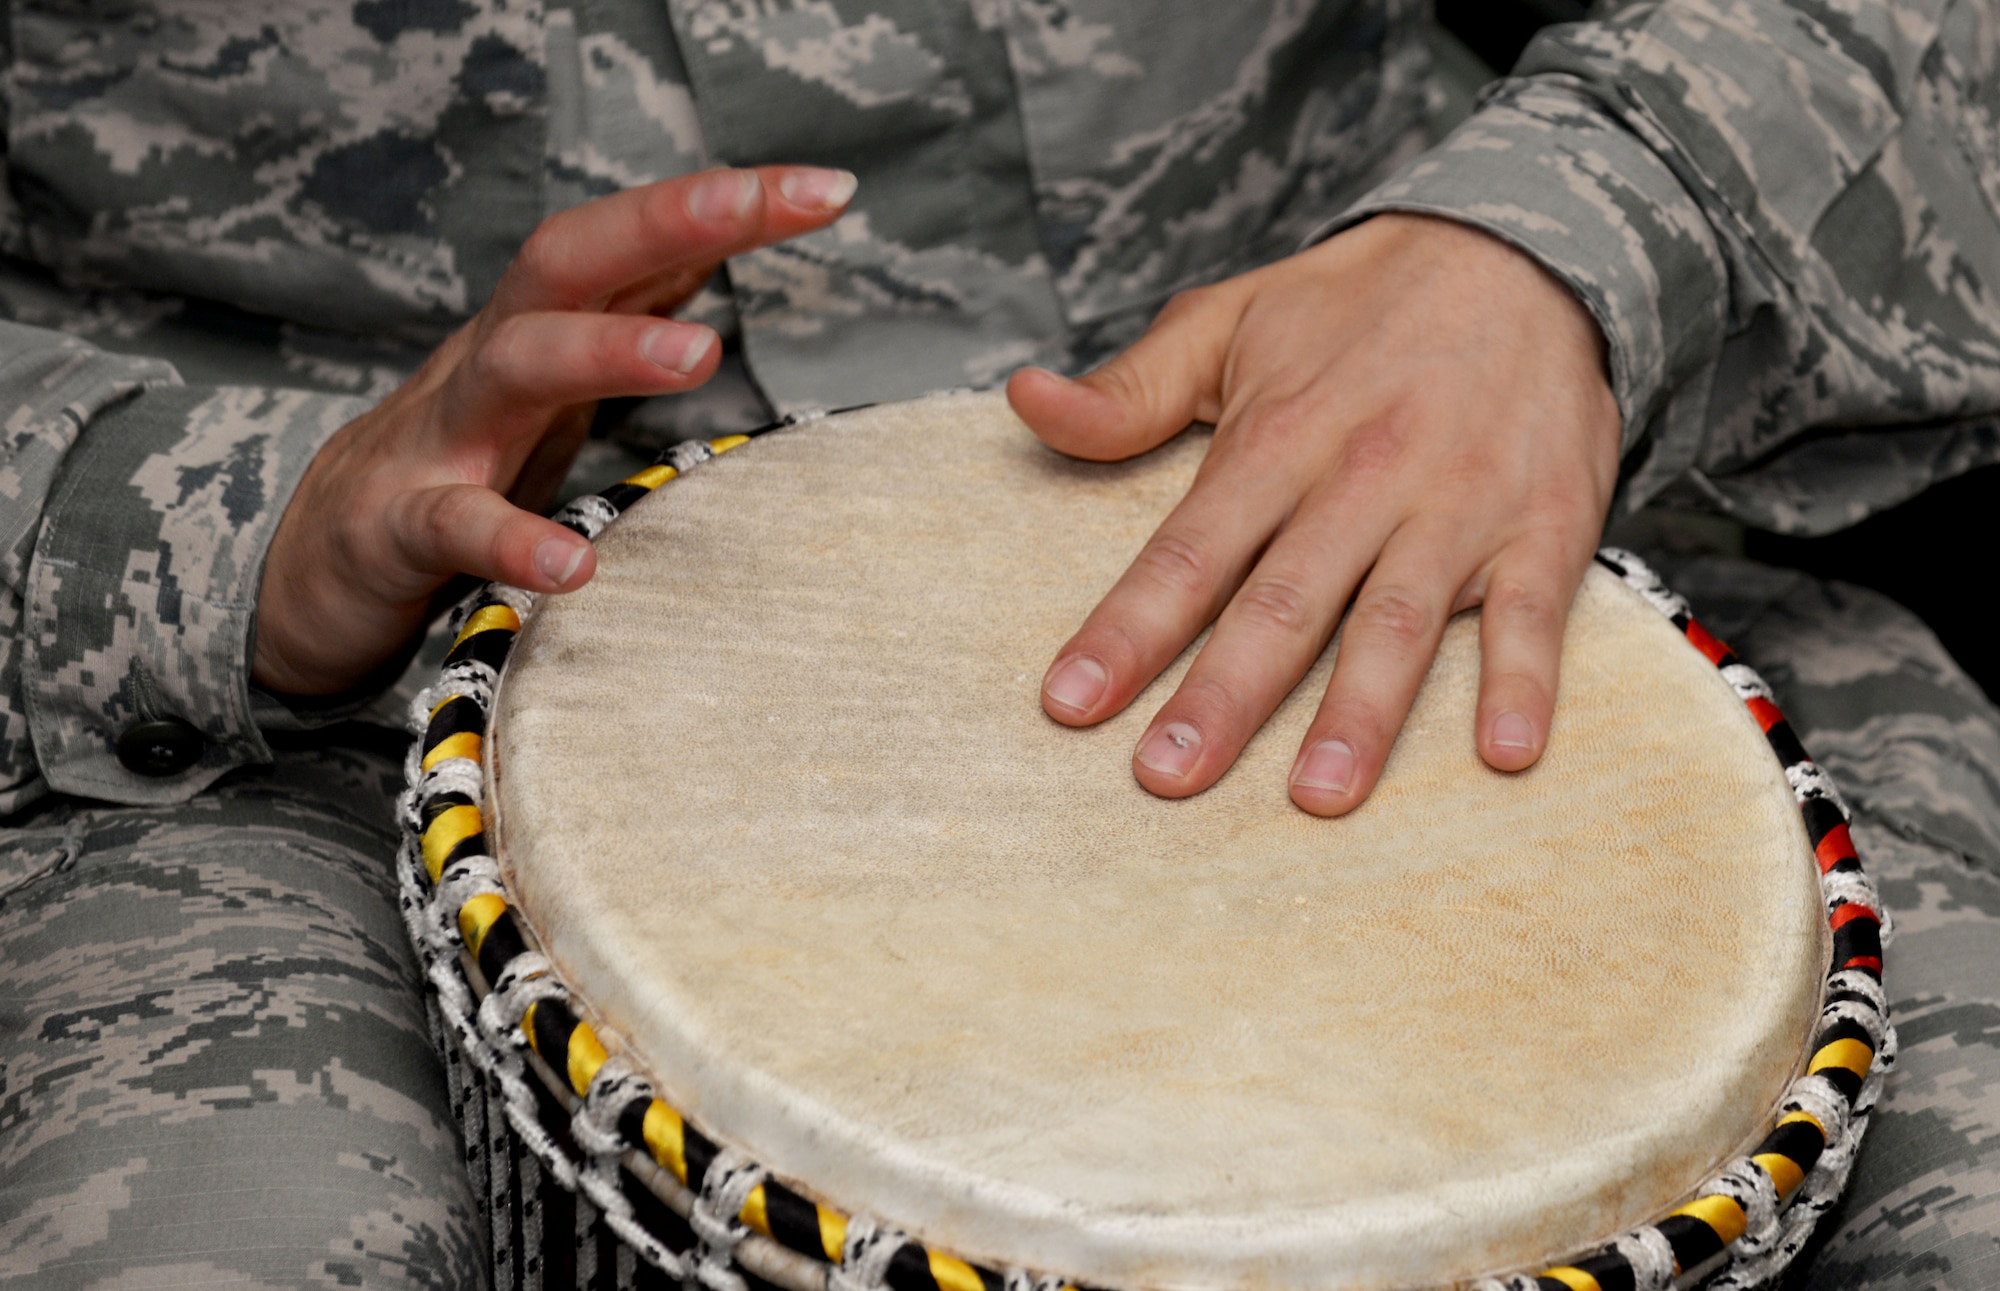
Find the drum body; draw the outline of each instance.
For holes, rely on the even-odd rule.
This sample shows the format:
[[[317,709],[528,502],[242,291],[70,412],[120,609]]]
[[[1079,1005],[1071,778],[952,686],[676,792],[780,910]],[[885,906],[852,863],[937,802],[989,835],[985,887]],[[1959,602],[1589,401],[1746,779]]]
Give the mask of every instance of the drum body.
[[[992,396],[957,395],[770,433],[658,491],[706,453],[700,447],[571,514],[599,537],[600,573],[583,592],[542,602],[489,590],[425,709],[410,798],[412,919],[460,1044],[492,1080],[534,1085],[551,1170],[569,1169],[645,1260],[721,1286],[747,1272],[788,1286],[970,1291],[1006,1280],[1113,1287],[1401,1287],[1540,1275],[1546,1285],[1651,1285],[1712,1270],[1746,1284],[1777,1271],[1836,1191],[1893,1045],[1879,994],[1878,906],[1853,860],[1836,796],[1792,740],[1763,687],[1630,558],[1608,557],[1578,592],[1549,751],[1527,774],[1494,773],[1473,750],[1477,616],[1455,620],[1376,792],[1346,819],[1317,821],[1289,806],[1284,775],[1338,648],[1333,648],[1214,789],[1181,803],[1152,799],[1130,779],[1129,751],[1186,657],[1116,719],[1084,732],[1050,723],[1037,703],[1045,664],[1191,481],[1206,444],[1195,432],[1129,464],[1078,464],[1042,449]],[[687,1222],[646,1225],[628,1203],[637,1179]]]

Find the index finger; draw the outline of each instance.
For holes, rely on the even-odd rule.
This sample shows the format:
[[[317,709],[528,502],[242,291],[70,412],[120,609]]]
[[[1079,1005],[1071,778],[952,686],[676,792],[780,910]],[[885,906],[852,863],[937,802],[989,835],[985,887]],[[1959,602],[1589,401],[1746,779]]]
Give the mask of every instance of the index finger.
[[[1058,653],[1043,680],[1043,711],[1066,726],[1094,725],[1123,710],[1212,621],[1242,581],[1262,547],[1297,500],[1295,484],[1278,473],[1257,471],[1254,459],[1218,441],[1188,493],[1146,543],[1127,570]]]
[[[675,267],[685,267],[698,278],[726,257],[825,226],[840,215],[855,191],[856,177],[845,171],[799,166],[770,166],[753,169],[717,169],[628,189],[545,219],[525,243],[494,292],[494,303],[503,314],[599,308],[623,289]]]

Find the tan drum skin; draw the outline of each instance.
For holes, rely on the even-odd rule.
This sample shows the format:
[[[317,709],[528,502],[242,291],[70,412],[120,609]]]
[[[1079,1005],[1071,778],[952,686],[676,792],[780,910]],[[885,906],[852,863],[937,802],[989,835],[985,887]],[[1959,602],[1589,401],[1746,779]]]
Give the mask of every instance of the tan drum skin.
[[[1456,620],[1374,796],[1345,820],[1313,820],[1288,804],[1284,779],[1332,662],[1324,659],[1213,790],[1180,803],[1151,798],[1130,777],[1129,751],[1190,655],[1116,719],[1084,732],[1053,724],[1037,703],[1046,664],[1190,482],[1206,446],[1197,432],[1123,465],[1080,464],[1043,449],[995,396],[948,396],[766,435],[641,501],[600,539],[598,576],[579,594],[544,600],[523,630],[497,696],[487,818],[513,899],[609,1045],[632,1055],[688,1117],[827,1204],[880,1217],[953,1254],[1117,1288],[1422,1286],[1543,1261],[1657,1217],[1765,1130],[1810,1041],[1829,952],[1817,881],[1795,800],[1765,738],[1715,668],[1634,591],[1595,568],[1576,597],[1549,752],[1529,773],[1494,773],[1474,752],[1477,620]]]

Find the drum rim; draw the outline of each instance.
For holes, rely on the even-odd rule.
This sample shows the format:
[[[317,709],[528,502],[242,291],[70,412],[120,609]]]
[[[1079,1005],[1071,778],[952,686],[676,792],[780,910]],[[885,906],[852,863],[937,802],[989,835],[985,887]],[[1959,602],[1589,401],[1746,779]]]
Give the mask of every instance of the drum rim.
[[[454,1042],[502,1092],[515,1131],[563,1186],[600,1206],[611,1229],[657,1268],[726,1291],[744,1286],[732,1264],[794,1291],[1075,1291],[1065,1279],[987,1268],[923,1246],[915,1237],[816,1203],[734,1149],[720,1148],[654,1093],[640,1069],[600,1041],[581,996],[560,978],[505,889],[485,836],[498,804],[490,798],[487,730],[497,686],[534,594],[488,582],[454,611],[454,641],[437,681],[412,703],[398,869],[406,921]],[[1804,1068],[1767,1118],[1771,1127],[1754,1150],[1727,1161],[1665,1215],[1540,1272],[1496,1273],[1474,1283],[1493,1290],[1628,1287],[1659,1291],[1685,1277],[1729,1273],[1715,1285],[1756,1285],[1787,1265],[1839,1195],[1897,1045],[1879,978],[1885,914],[1851,844],[1849,813],[1827,774],[1807,755],[1760,677],[1693,619],[1688,607],[1633,553],[1606,547],[1595,560],[1660,612],[1719,671],[1762,729],[1794,792],[1818,872],[1833,951]],[[714,457],[796,422],[780,422],[749,433],[676,445],[651,466],[604,490],[569,503],[554,518],[591,540],[640,499]],[[677,1253],[636,1221],[616,1176],[621,1167],[690,1223],[699,1244]]]

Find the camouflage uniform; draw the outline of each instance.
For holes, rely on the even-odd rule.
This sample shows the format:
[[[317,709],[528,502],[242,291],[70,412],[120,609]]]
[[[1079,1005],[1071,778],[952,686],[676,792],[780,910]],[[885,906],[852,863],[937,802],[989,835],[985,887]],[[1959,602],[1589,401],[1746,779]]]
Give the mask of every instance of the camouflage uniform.
[[[1624,506],[1676,496],[1776,529],[1825,531],[2000,454],[2000,14],[1981,0],[1670,0],[1602,5],[1598,22],[1548,32],[1442,144],[1425,6],[1416,0],[1282,0],[1150,7],[1133,0],[349,0],[270,7],[145,0],[120,7],[15,3],[1,27],[8,183],[0,198],[0,562],[0,811],[10,812],[0,925],[6,1028],[0,1032],[0,1272],[36,1286],[176,1282],[476,1284],[475,1223],[388,894],[384,760],[362,739],[296,735],[361,710],[369,695],[300,707],[251,689],[246,668],[264,547],[312,453],[477,305],[540,217],[604,192],[715,162],[820,161],[860,173],[857,207],[833,229],[740,257],[688,308],[729,337],[726,371],[707,391],[639,408],[621,433],[638,443],[997,378],[1024,361],[1078,368],[1131,339],[1170,291],[1250,267],[1379,210],[1423,210],[1474,223],[1520,246],[1576,290],[1604,327],[1629,445]],[[1731,564],[1685,570],[1687,589],[1767,674],[1863,810],[1863,836],[1904,928],[1890,975],[1908,1046],[1846,1216],[1816,1265],[1827,1285],[1991,1281],[2000,1097],[1985,1092],[2000,983],[1972,947],[2000,910],[2000,724],[1917,625],[1881,602]],[[149,775],[119,760],[118,738],[142,723],[177,733]]]

